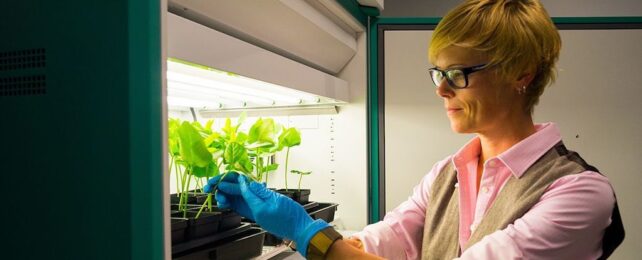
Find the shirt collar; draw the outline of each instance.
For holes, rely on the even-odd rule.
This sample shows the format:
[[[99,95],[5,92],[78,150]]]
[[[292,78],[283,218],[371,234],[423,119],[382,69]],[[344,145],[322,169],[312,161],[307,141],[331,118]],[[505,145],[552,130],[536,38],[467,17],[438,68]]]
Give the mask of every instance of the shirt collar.
[[[511,171],[516,178],[520,178],[528,168],[538,160],[542,156],[559,142],[561,141],[561,135],[557,126],[553,123],[549,123],[539,124],[535,124],[536,132],[497,156]]]
[[[556,125],[549,122],[549,123],[535,124],[536,132],[513,146],[496,157],[509,169],[516,178],[520,178],[530,166],[561,140],[561,135]],[[464,145],[452,158],[452,162],[456,168],[464,167],[465,163],[471,160],[479,158],[480,148],[480,141],[478,137],[475,137]],[[494,159],[490,157],[488,160]]]

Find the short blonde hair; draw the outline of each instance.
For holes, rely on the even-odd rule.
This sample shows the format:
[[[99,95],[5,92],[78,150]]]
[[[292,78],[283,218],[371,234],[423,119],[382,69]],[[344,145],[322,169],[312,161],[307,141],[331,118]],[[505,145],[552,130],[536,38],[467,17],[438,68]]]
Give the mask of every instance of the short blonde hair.
[[[527,71],[534,71],[534,77],[527,89],[525,94],[527,100],[524,109],[532,114],[534,107],[538,102],[544,88],[555,80],[555,64],[558,60],[561,43],[560,35],[548,14],[538,0],[467,0],[450,11],[439,23],[434,31],[428,55],[430,60],[435,60],[440,51],[450,46],[456,46],[470,48],[480,51],[490,58],[488,66],[496,66],[498,75],[506,79],[515,79]]]

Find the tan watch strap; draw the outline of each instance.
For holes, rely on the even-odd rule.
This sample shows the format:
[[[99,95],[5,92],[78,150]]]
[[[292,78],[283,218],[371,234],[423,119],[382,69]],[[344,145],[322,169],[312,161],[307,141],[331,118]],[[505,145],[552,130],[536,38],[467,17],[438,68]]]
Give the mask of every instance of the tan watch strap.
[[[328,227],[315,234],[312,238],[308,246],[307,253],[307,259],[324,259],[329,249],[336,240],[342,238],[341,234],[337,232],[334,228]]]

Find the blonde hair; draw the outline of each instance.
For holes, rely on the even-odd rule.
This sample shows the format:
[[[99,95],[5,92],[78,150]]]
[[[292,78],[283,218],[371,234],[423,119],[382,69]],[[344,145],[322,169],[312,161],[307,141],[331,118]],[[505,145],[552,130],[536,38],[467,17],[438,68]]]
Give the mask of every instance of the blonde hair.
[[[450,46],[456,46],[470,48],[480,51],[490,59],[488,65],[494,67],[499,75],[505,79],[516,79],[524,73],[528,71],[534,72],[534,77],[526,91],[526,103],[524,109],[532,114],[534,107],[538,102],[544,88],[555,80],[555,67],[561,47],[561,40],[558,32],[549,15],[538,0],[467,0],[450,11],[439,23],[434,31],[428,55],[430,60],[435,60],[440,51]]]

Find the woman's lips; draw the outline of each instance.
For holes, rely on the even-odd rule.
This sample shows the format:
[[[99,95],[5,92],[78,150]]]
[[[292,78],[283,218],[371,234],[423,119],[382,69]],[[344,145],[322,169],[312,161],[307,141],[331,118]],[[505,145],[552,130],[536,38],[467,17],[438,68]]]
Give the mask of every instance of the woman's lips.
[[[460,108],[447,108],[447,113],[448,115],[452,115],[457,113],[463,110]]]

